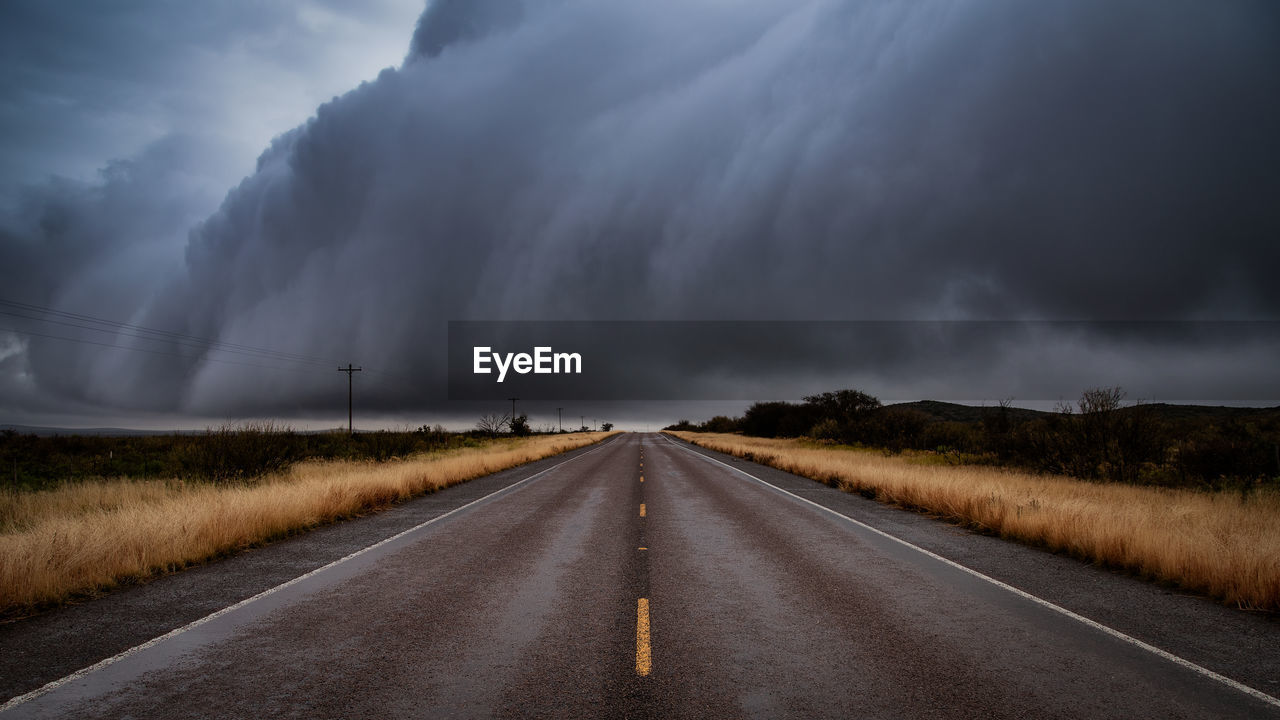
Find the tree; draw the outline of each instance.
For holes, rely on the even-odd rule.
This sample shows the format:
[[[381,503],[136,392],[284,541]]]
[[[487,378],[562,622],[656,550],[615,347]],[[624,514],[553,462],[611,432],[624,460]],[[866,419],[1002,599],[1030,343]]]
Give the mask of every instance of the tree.
[[[871,416],[883,406],[876,397],[851,388],[804,397],[804,407],[809,411],[805,431],[812,432],[824,420],[833,420],[839,429],[838,436],[844,442],[849,443],[869,441],[866,436],[869,432],[874,434],[875,428],[869,427]],[[830,425],[826,424],[820,429],[825,433],[831,435]]]
[[[1010,413],[1013,397],[1000,399],[996,408],[984,408],[981,420],[984,429],[990,437],[996,437],[1007,435],[1012,427]]]
[[[806,403],[817,410],[822,418],[831,418],[842,424],[846,424],[858,418],[868,412],[881,407],[881,402],[875,397],[861,391],[849,389],[845,389],[837,391],[822,393],[818,395],[808,396],[803,399]]]
[[[615,424],[609,422],[605,422],[600,426],[605,433],[611,431]]]
[[[449,433],[442,425],[438,424],[431,426],[425,424],[413,432],[429,445],[442,445],[446,443],[448,439]]]
[[[703,423],[699,428],[705,431],[719,433],[731,433],[737,431],[739,424],[737,420],[722,415],[718,415]]]
[[[866,419],[860,424],[864,435],[864,442],[881,446],[892,452],[900,452],[906,448],[921,448],[921,438],[929,420],[928,416],[921,412],[910,408],[890,407],[880,409],[866,415]]]
[[[511,419],[509,423],[509,428],[512,435],[519,437],[527,436],[531,434],[531,429],[529,424],[527,415],[522,414]]]
[[[1010,445],[1010,437],[1013,427],[1010,410],[1014,398],[1008,397],[998,401],[997,408],[985,408],[980,421],[984,432],[986,445],[989,449],[995,452],[997,456],[1004,457],[1008,456]]]
[[[504,414],[485,414],[476,424],[476,429],[480,432],[490,436],[495,436],[501,432],[508,424],[508,416]]]
[[[741,424],[744,434],[759,437],[792,437],[802,435],[812,427],[813,423],[809,418],[811,414],[806,407],[782,401],[753,403],[745,412]]]
[[[1094,388],[1083,391],[1078,402],[1077,439],[1076,451],[1080,459],[1079,466],[1084,476],[1110,476],[1115,466],[1117,413],[1125,392],[1119,387],[1108,388]]]

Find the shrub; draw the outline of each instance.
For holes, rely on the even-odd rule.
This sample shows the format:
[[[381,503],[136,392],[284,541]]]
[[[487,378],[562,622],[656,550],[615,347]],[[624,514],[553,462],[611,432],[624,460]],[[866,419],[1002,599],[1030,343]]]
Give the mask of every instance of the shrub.
[[[803,435],[811,429],[818,417],[815,407],[784,402],[757,402],[748,408],[739,424],[744,434],[762,437],[795,437]]]
[[[247,422],[239,427],[226,423],[216,429],[208,429],[201,442],[194,442],[188,457],[188,471],[199,479],[220,483],[254,478],[265,474],[282,470],[302,457],[302,447],[291,428],[268,421]]]
[[[413,453],[417,447],[417,439],[414,433],[380,430],[373,432],[363,432],[355,434],[351,439],[353,444],[358,446],[356,456],[363,456],[380,462],[398,457],[403,458]]]
[[[522,414],[513,418],[509,423],[509,428],[512,435],[519,437],[527,436],[531,434],[531,429],[528,420],[527,415]]]
[[[840,424],[833,418],[824,418],[814,425],[809,434],[813,439],[833,441],[839,440],[842,434]]]

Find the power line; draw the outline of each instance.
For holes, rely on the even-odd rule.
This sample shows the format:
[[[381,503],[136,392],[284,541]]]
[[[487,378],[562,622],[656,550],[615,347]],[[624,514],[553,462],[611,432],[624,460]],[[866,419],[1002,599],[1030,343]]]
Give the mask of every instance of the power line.
[[[141,339],[156,340],[160,339],[191,342],[213,349],[262,355],[277,359],[298,362],[313,362],[329,365],[330,361],[319,357],[224,341],[128,323],[26,303],[17,302],[0,298],[0,306],[5,306],[29,313],[33,312],[76,321],[86,322],[139,333],[132,336]],[[60,324],[70,324],[60,321],[16,315],[10,312],[3,313],[41,322],[56,322]],[[84,327],[88,329],[103,332],[101,328]],[[144,337],[144,335],[154,335],[159,337]]]
[[[153,342],[164,342],[181,347],[218,352],[232,353],[265,359],[276,360],[327,367],[327,363],[318,361],[298,359],[272,352],[264,352],[218,347],[212,342],[198,344],[167,338],[157,338],[118,329],[99,328],[67,321],[44,318],[37,318],[1,310],[0,314],[22,319],[77,328],[95,332],[110,334],[119,337],[131,338]],[[15,330],[13,332],[27,332]]]
[[[0,305],[25,312],[52,316],[61,320],[25,315],[0,309],[0,314],[31,321],[54,324],[151,342],[166,342],[179,347],[243,355],[253,359],[288,362],[317,367],[332,367],[332,361],[316,356],[212,339],[169,330],[165,330],[37,305],[0,298]],[[204,354],[190,354],[42,333],[18,328],[0,328],[0,330],[17,334],[171,357],[274,370],[291,370],[298,369],[271,365],[264,365],[214,357]],[[397,373],[364,369],[372,375],[417,384],[414,380]],[[92,327],[93,323],[107,327]]]
[[[272,370],[291,371],[296,370],[296,368],[262,365],[208,357],[207,356],[187,355],[144,348],[100,342],[86,339],[52,335],[26,330],[0,327],[0,331],[11,332],[17,334],[79,343],[151,354],[191,360],[202,359],[206,361]]]

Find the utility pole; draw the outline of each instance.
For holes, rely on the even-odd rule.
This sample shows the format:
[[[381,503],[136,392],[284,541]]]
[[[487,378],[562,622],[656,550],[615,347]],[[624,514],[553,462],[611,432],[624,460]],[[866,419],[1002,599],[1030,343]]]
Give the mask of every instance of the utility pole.
[[[520,399],[517,397],[508,398],[512,403],[512,411],[511,415],[510,428],[514,434],[514,421],[516,418],[516,401]]]
[[[352,413],[352,378],[354,372],[362,371],[362,367],[354,367],[349,363],[347,368],[338,367],[338,371],[347,373],[349,381],[348,406],[349,412],[349,435],[353,436]]]
[[[584,415],[580,415],[580,428],[585,428],[585,417]]]
[[[558,407],[557,409],[559,430],[563,434],[562,410],[564,409],[562,407]]]

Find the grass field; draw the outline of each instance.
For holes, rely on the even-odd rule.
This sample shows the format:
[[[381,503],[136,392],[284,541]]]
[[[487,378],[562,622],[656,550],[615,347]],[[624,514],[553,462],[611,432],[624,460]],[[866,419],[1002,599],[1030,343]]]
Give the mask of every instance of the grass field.
[[[78,595],[93,594],[118,584],[181,568],[322,524],[382,508],[410,497],[599,441],[611,433],[582,433],[490,441],[481,447],[441,451],[385,463],[341,461],[301,463],[284,472],[255,481],[229,485],[172,481],[101,480],[68,484],[52,490],[0,493],[0,614],[12,616]]]
[[[1206,492],[1081,481],[1070,477],[1037,475],[1001,468],[931,464],[909,456],[889,456],[877,451],[825,446],[797,439],[766,439],[723,434],[671,432],[682,439],[892,503],[936,515],[1011,539],[1173,584],[1245,608],[1280,610],[1280,493],[1270,490],[1245,495],[1238,492]]]

